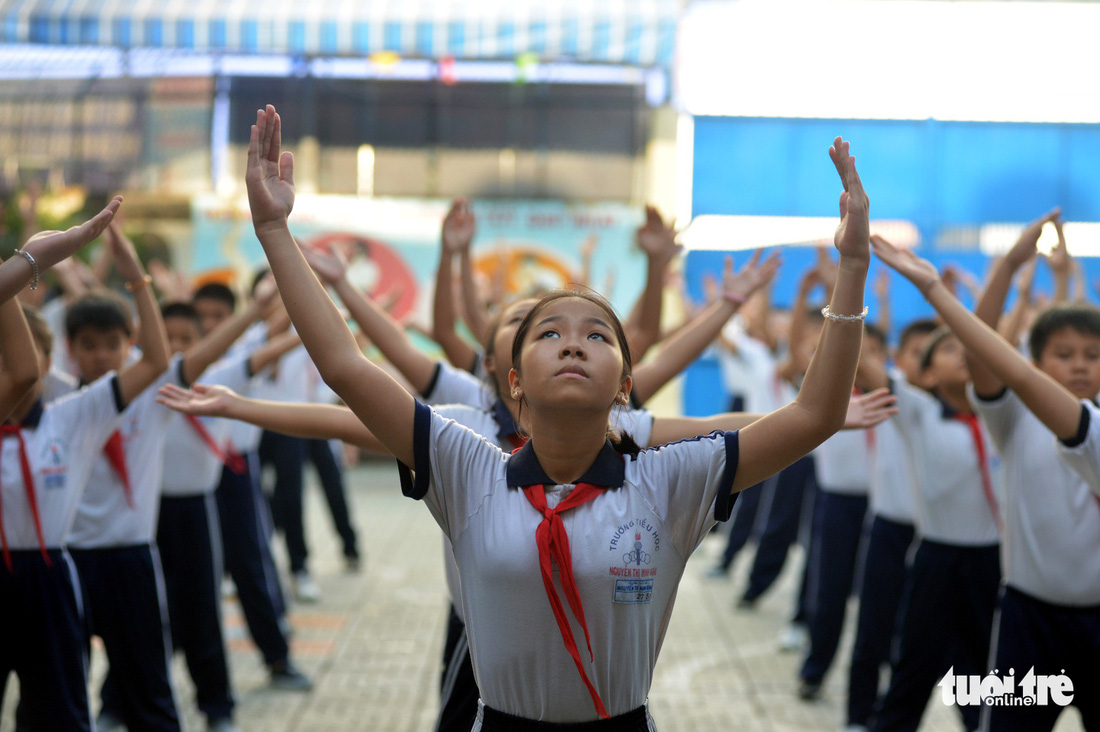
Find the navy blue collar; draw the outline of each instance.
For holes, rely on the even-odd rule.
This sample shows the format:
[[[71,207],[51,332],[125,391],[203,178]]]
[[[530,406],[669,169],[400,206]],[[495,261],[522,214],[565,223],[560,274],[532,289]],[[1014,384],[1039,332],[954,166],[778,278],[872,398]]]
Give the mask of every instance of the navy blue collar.
[[[949,405],[941,398],[937,395],[934,395],[939,402],[941,407],[941,415],[943,420],[953,420],[958,418],[962,413],[956,410]]]
[[[40,397],[34,404],[30,410],[19,423],[20,427],[32,429],[37,429],[43,414],[43,405]]]
[[[528,441],[523,447],[509,456],[506,468],[507,485],[511,486],[524,487],[532,485],[556,485],[555,481],[548,477],[539,462],[533,449],[532,442]],[[608,439],[593,463],[577,482],[586,483],[609,488],[622,488],[625,478],[625,461]]]
[[[519,434],[520,429],[513,416],[510,411],[501,399],[497,399],[491,409],[492,414],[498,426],[497,439],[502,444],[508,441],[511,436]]]

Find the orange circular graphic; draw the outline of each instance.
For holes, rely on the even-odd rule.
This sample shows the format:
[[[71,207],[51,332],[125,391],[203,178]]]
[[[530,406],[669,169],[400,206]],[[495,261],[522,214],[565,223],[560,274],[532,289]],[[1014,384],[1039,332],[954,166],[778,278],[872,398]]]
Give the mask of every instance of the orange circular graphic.
[[[473,261],[475,274],[493,289],[500,286],[505,296],[530,296],[546,290],[559,288],[577,280],[576,271],[566,261],[555,254],[533,245],[509,245],[503,244],[479,251]]]
[[[377,301],[384,303],[390,315],[399,320],[414,308],[418,295],[418,284],[416,278],[401,255],[390,246],[372,238],[349,232],[328,232],[308,238],[305,243],[325,251],[339,251],[348,262],[348,278],[351,283]]]

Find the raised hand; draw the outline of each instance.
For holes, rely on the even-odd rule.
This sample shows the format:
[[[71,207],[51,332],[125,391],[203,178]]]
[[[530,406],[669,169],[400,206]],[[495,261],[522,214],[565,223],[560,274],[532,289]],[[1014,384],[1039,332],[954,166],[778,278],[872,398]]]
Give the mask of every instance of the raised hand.
[[[930,286],[939,279],[939,274],[935,267],[929,262],[920,258],[909,249],[899,249],[878,234],[870,236],[870,242],[876,255],[888,266],[892,268],[918,287],[922,294],[926,294]]]
[[[646,205],[646,222],[636,231],[636,240],[640,248],[645,252],[648,257],[664,261],[670,261],[679,249],[676,239],[677,233],[672,222],[666,224],[655,207]]]
[[[246,176],[248,196],[254,226],[258,229],[266,225],[285,225],[286,219],[292,210],[295,196],[293,177],[293,155],[289,152],[281,152],[281,119],[271,104],[263,110],[258,110],[256,123],[251,129]]]
[[[43,231],[30,238],[22,248],[34,258],[40,270],[43,271],[65,259],[101,235],[113,218],[122,203],[122,196],[115,196],[105,208],[94,217],[80,225],[72,227],[65,231]]]
[[[231,404],[241,397],[226,386],[194,384],[190,390],[171,384],[166,384],[160,388],[156,401],[177,411],[190,415],[220,417],[228,416]]]
[[[334,286],[346,279],[348,264],[342,253],[335,249],[327,253],[315,247],[302,245],[298,243],[307,262],[310,266],[326,284]]]
[[[176,270],[172,270],[159,259],[154,259],[149,262],[148,271],[163,300],[174,301],[186,301],[190,299],[191,291],[182,272]]]
[[[140,261],[133,243],[130,239],[123,234],[117,224],[112,222],[108,225],[106,239],[116,271],[128,283],[134,283],[142,280],[146,275],[145,270]]]
[[[866,429],[875,426],[898,412],[895,406],[896,396],[892,394],[888,388],[880,388],[862,395],[854,396],[850,400],[843,429]]]
[[[878,273],[873,284],[874,293],[880,301],[889,296],[890,290],[890,276],[888,270],[882,268]]]
[[[778,252],[773,252],[761,264],[760,259],[764,250],[757,249],[746,264],[738,271],[734,271],[731,257],[726,258],[722,284],[722,293],[726,298],[743,303],[754,293],[766,285],[773,279],[781,264],[781,259]]]
[[[1047,264],[1054,274],[1067,278],[1073,273],[1073,260],[1068,251],[1062,222],[1060,214],[1052,219],[1058,238],[1058,243],[1046,257]]]
[[[469,208],[466,198],[456,198],[443,221],[442,232],[442,243],[446,251],[455,254],[468,250],[476,232],[476,221]]]
[[[279,296],[278,286],[269,272],[257,283],[253,295],[254,301],[260,313],[267,313],[270,308]]]
[[[1061,208],[1056,208],[1030,223],[1021,233],[1016,242],[1006,254],[1005,259],[1015,270],[1036,255],[1036,245],[1041,234],[1043,226],[1047,223],[1057,220],[1060,216]]]
[[[850,257],[866,261],[870,258],[869,241],[869,199],[863,187],[856,168],[855,158],[849,154],[849,143],[837,136],[829,153],[844,186],[840,199],[839,206],[841,220],[834,235],[834,244],[842,257]]]

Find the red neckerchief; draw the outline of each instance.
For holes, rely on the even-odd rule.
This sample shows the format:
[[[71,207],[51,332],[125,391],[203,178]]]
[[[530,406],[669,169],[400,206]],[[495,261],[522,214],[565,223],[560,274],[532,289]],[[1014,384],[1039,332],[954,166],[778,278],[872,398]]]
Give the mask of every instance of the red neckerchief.
[[[977,455],[984,494],[992,512],[999,531],[1003,531],[1003,526],[997,500],[995,496],[989,471],[984,441],[978,416],[974,414],[955,413],[952,418],[965,424],[969,427]]]
[[[131,509],[135,509],[135,505],[125,457],[123,441],[120,431],[116,430],[108,439],[104,446],[104,454],[122,484],[127,502]]]
[[[19,441],[21,467],[24,487],[30,509],[34,520],[37,537],[42,555],[47,566],[52,566],[51,562],[46,549],[37,502],[33,476],[26,450],[25,443],[20,425],[10,424],[2,424],[0,428],[0,441],[4,436],[15,435]],[[0,544],[5,564],[9,572],[13,572],[13,566],[3,526],[2,511],[0,511]]]
[[[514,448],[513,452],[523,447],[529,439],[514,433],[511,434],[507,435],[507,439]]]
[[[247,466],[242,456],[229,445],[225,451],[221,449],[208,431],[195,415],[184,414],[185,419],[210,451],[224,465],[234,474],[241,475],[246,471]]]
[[[571,493],[553,509],[548,508],[543,484],[523,487],[523,492],[530,504],[544,516],[536,531],[536,542],[538,547],[540,568],[544,586],[566,648],[570,654],[601,718],[610,718],[601,699],[584,670],[574,636],[560,599],[554,587],[551,566],[551,557],[558,562],[563,589],[574,616],[582,627],[591,661],[593,654],[582,605],[573,574],[568,536],[560,514],[594,499],[602,493],[603,489],[590,483],[577,483]]]

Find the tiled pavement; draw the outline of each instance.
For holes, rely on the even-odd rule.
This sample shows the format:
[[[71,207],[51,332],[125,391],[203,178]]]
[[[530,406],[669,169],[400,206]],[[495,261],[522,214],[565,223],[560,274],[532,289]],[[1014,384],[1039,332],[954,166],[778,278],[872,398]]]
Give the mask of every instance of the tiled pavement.
[[[348,478],[354,514],[367,554],[363,569],[357,574],[346,573],[319,491],[311,484],[306,497],[313,568],[324,594],[320,603],[293,607],[294,653],[300,666],[316,680],[313,693],[274,692],[265,688],[266,674],[248,638],[236,601],[227,601],[225,609],[232,656],[232,676],[238,700],[237,721],[242,729],[251,732],[432,731],[437,707],[438,669],[446,610],[438,529],[423,506],[401,497],[390,461],[377,461],[355,468]],[[777,652],[776,641],[789,608],[797,562],[791,562],[779,585],[751,612],[731,610],[738,591],[744,586],[741,572],[726,580],[704,580],[701,574],[722,547],[723,537],[709,537],[686,570],[653,685],[650,706],[662,732],[678,732],[739,729],[751,732],[834,732],[842,728],[845,668],[833,669],[820,702],[808,705],[795,699],[797,656]],[[190,731],[204,730],[182,659],[176,659],[175,675]],[[961,730],[955,713],[934,700],[921,730]],[[11,731],[16,683],[12,678],[0,725],[0,732]],[[1072,709],[1063,715],[1058,732],[1080,731],[1078,714]],[[94,652],[92,675],[98,680],[104,669],[102,650]],[[851,641],[847,635],[839,657],[845,660]],[[744,569],[752,546],[739,559],[737,569]]]

